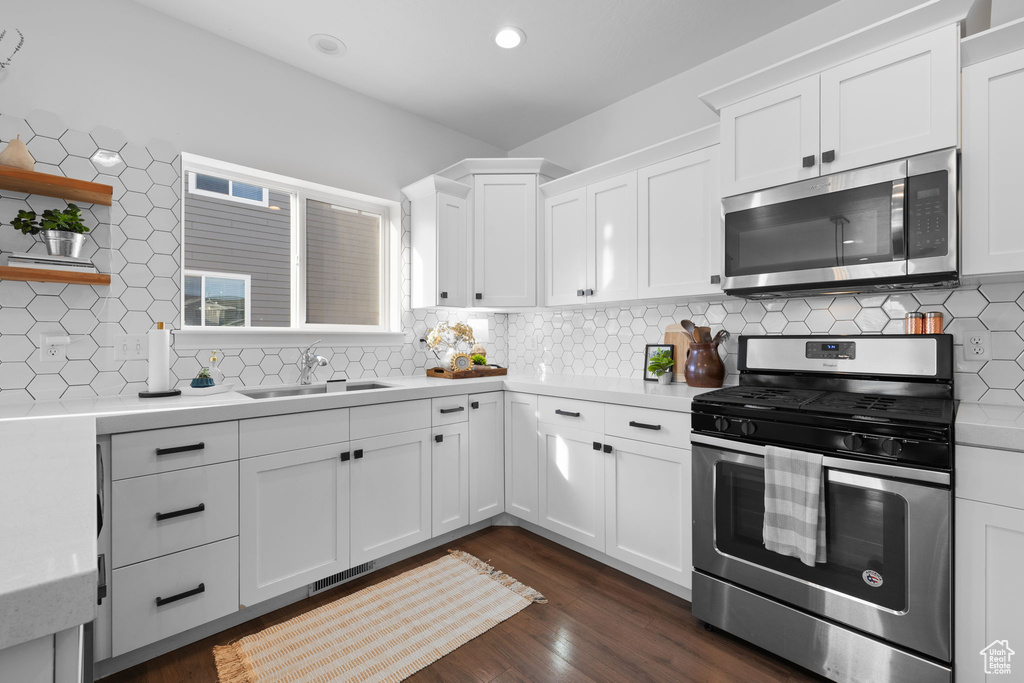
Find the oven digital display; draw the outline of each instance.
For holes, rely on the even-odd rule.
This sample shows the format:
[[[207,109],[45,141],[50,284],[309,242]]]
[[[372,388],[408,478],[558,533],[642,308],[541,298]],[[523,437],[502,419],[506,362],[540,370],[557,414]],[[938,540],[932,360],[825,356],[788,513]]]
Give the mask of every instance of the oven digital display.
[[[856,342],[807,342],[806,345],[805,357],[809,359],[856,359]]]

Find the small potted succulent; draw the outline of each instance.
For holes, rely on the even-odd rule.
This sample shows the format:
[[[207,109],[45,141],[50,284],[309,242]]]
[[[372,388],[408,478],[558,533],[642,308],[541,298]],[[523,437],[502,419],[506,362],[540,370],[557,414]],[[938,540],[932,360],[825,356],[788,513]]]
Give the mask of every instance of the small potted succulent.
[[[204,367],[199,372],[196,377],[192,379],[190,386],[194,388],[206,388],[214,386],[215,383],[211,376],[209,368]]]
[[[40,217],[33,211],[20,210],[11,223],[14,228],[25,234],[41,237],[50,255],[79,258],[86,235],[91,230],[82,223],[81,210],[75,204],[69,203],[65,210],[46,209]]]
[[[657,379],[660,384],[666,385],[671,383],[673,379],[673,374],[672,370],[675,361],[667,351],[661,351],[650,356],[648,366],[648,371],[652,373]]]

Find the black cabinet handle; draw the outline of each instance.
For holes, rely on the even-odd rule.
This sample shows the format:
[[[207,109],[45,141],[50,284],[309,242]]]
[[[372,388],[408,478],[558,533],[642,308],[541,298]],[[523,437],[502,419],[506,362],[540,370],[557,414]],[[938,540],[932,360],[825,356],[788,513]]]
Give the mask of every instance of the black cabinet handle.
[[[107,584],[105,568],[105,554],[100,554],[97,558],[99,580],[97,588],[97,605],[102,604],[102,600],[107,597]]]
[[[834,161],[836,157],[835,150],[830,150],[822,153],[822,163],[830,163]]]
[[[201,503],[196,506],[165,513],[156,513],[155,517],[157,521],[161,521],[187,515],[205,511],[205,503]]]
[[[439,434],[435,436],[435,442],[438,443],[442,443],[444,439],[443,434]]]
[[[205,592],[205,583],[201,583],[195,588],[166,598],[156,597],[156,604],[158,607],[195,595]]]
[[[594,289],[586,289],[585,291],[585,295],[588,296],[593,296],[595,291]]]
[[[710,283],[713,284],[720,284],[721,282],[721,276],[719,275],[712,275],[710,278]]]
[[[340,460],[343,462],[348,462],[350,459],[350,452],[342,452],[340,455]]]
[[[810,155],[802,158],[802,164],[803,168],[809,168],[815,166],[815,155]]]
[[[201,450],[205,449],[205,442],[199,442],[199,443],[182,446],[159,448],[155,451],[157,456],[167,455],[185,452]]]
[[[363,456],[363,450],[361,449],[356,449],[353,453],[354,460],[355,459],[361,459]]]
[[[577,418],[581,416],[579,412],[572,412],[556,409],[554,414],[558,415]]]
[[[598,451],[600,451],[602,447],[602,444],[598,442],[593,442],[593,450]]]
[[[603,452],[606,453],[611,453],[613,449],[611,445],[607,444],[603,444]]]
[[[630,421],[628,426],[639,428],[651,430],[660,430],[662,425],[654,425]]]
[[[446,291],[442,291],[441,293],[440,291],[440,297],[441,299],[445,299],[448,298],[448,294]]]
[[[580,297],[585,296],[585,291],[582,289],[578,289],[577,292],[577,296]]]
[[[475,293],[475,299],[478,300],[482,300],[482,293],[477,292],[479,293]]]
[[[458,406],[460,407],[445,409],[440,409],[440,414],[449,414],[461,412],[465,410],[465,406]]]
[[[471,403],[471,408],[476,409],[478,409],[480,404],[478,404],[480,403],[475,401]]]

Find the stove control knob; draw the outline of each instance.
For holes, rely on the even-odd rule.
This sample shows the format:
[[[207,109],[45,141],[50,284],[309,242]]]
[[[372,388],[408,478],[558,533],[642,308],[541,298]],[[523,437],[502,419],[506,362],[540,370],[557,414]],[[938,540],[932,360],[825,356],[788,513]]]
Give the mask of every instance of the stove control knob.
[[[861,451],[863,444],[863,439],[859,436],[855,434],[849,434],[842,437],[842,442],[844,449],[854,452]]]
[[[722,417],[717,417],[714,422],[714,425],[717,430],[723,432],[727,431],[730,425],[730,421],[726,418]]]
[[[750,436],[755,433],[756,429],[756,425],[752,422],[748,421],[743,421],[740,425],[740,429],[741,433],[745,436]]]
[[[903,451],[903,445],[901,441],[891,438],[889,438],[882,441],[881,444],[882,451],[889,456],[897,456]]]

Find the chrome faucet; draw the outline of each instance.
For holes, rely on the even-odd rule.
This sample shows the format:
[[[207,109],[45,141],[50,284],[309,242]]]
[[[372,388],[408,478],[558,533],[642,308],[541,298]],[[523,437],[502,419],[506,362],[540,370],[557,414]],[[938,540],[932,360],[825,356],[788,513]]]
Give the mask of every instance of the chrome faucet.
[[[315,377],[315,372],[317,367],[323,367],[328,365],[327,359],[314,353],[316,344],[320,343],[321,339],[315,341],[302,352],[297,364],[300,370],[299,385],[310,385]]]

